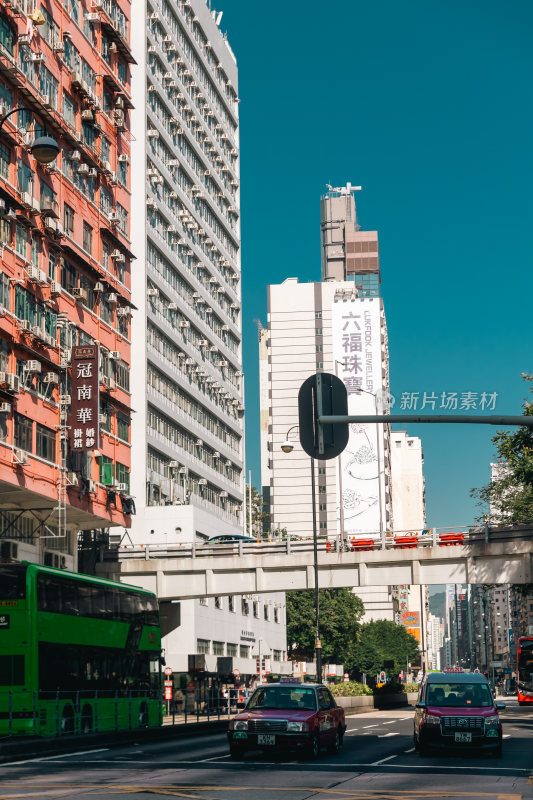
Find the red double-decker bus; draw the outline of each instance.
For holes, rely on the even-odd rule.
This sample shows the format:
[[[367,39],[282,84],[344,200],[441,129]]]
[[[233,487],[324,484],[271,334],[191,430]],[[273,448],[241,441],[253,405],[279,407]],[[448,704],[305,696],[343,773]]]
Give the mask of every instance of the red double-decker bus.
[[[521,637],[518,639],[517,660],[517,677],[518,701],[519,705],[531,704],[533,709],[533,637]]]

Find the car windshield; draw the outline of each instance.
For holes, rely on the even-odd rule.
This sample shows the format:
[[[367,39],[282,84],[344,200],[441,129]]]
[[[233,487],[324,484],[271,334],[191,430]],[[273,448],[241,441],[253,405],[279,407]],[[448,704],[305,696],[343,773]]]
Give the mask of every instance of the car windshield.
[[[489,707],[493,705],[493,699],[488,685],[477,683],[430,683],[427,688],[426,699],[426,704],[430,706],[461,707],[461,708],[474,707]]]
[[[250,701],[248,705],[249,709],[259,708],[264,709],[293,710],[316,710],[316,697],[314,689],[298,687],[268,686],[257,689]]]

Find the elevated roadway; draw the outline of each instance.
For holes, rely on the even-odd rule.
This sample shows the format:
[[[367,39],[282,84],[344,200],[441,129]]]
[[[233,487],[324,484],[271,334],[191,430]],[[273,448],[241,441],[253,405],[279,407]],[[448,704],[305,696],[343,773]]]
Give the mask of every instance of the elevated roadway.
[[[533,525],[509,528],[486,529],[457,534],[435,534],[418,538],[402,537],[383,541],[359,540],[348,547],[333,546],[324,540],[319,541],[318,564],[320,588],[327,588],[408,584],[436,584],[453,583],[474,584],[533,583]],[[234,545],[150,545],[108,550],[98,568],[98,574],[155,591],[161,600],[165,600],[310,589],[314,587],[313,540],[296,541],[288,539],[282,542],[263,542]]]

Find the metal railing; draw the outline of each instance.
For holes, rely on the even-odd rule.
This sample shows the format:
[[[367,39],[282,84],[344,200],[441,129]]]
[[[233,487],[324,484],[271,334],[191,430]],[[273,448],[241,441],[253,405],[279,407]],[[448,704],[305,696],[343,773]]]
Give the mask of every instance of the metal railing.
[[[164,700],[159,692],[149,698],[141,691],[64,691],[50,692],[17,690],[0,692],[0,740],[15,739],[21,736],[35,736],[50,738],[158,728],[164,726],[223,720],[228,720],[242,708],[247,694],[242,689],[214,687],[197,682],[193,692],[185,692],[171,700]]]
[[[533,524],[523,524],[507,528],[486,526],[455,526],[411,531],[367,532],[331,537],[318,537],[318,551],[328,553],[335,553],[380,550],[395,550],[432,547],[467,546],[483,543],[491,543],[527,538],[533,533]],[[152,543],[144,545],[123,545],[117,548],[107,550],[104,554],[104,560],[135,558],[153,559],[160,558],[207,558],[235,556],[289,554],[313,552],[313,540],[311,534],[307,537],[287,535],[280,539],[258,539],[254,542],[239,541],[234,543],[214,544],[194,542],[172,543]]]

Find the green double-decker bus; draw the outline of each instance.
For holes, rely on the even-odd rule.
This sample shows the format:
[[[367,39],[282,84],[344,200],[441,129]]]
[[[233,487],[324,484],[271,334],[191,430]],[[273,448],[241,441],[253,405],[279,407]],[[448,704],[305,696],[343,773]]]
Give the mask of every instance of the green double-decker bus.
[[[19,564],[0,564],[0,735],[36,735],[47,736],[85,734],[160,725],[162,721],[161,686],[161,640],[157,599],[155,595],[138,588],[93,577],[23,562]]]

